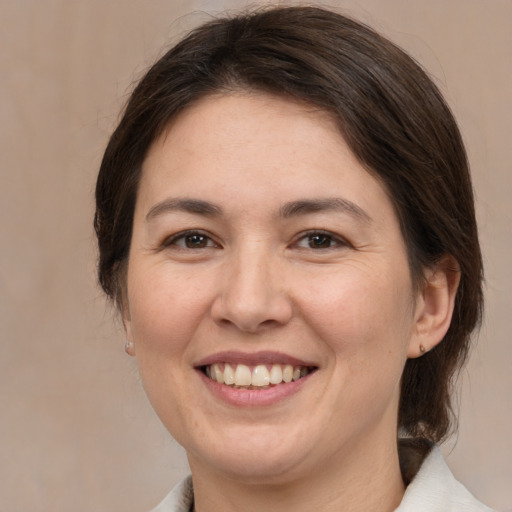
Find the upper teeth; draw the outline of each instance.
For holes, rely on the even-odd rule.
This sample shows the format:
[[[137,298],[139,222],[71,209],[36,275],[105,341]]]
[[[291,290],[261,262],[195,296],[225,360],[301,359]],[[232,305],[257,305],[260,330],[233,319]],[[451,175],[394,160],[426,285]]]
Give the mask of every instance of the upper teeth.
[[[262,387],[295,381],[308,374],[308,368],[303,366],[282,365],[276,364],[267,367],[267,365],[258,365],[252,368],[243,364],[231,365],[227,363],[222,365],[217,363],[206,367],[206,375],[218,383],[236,386],[251,386]]]

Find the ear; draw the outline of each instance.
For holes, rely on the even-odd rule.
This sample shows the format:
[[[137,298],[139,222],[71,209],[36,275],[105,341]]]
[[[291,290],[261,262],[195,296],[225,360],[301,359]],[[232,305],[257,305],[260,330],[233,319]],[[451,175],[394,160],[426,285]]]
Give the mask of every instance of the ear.
[[[454,308],[455,298],[460,279],[460,268],[456,260],[450,255],[444,255],[434,267],[426,269],[424,275],[424,285],[422,290],[418,295],[415,308],[415,320],[414,331],[408,349],[408,358],[414,358],[419,357],[433,348],[442,341],[450,325]]]

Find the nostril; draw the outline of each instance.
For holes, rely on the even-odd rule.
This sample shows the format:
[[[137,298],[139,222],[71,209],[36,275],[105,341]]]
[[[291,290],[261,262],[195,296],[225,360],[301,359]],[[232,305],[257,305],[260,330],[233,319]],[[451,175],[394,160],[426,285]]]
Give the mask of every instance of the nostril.
[[[220,325],[225,327],[231,325],[237,327],[239,330],[250,333],[256,333],[271,328],[275,328],[287,324],[292,317],[293,313],[292,308],[285,297],[274,296],[260,301],[239,299],[235,304],[225,298],[219,298],[212,306],[212,318]]]

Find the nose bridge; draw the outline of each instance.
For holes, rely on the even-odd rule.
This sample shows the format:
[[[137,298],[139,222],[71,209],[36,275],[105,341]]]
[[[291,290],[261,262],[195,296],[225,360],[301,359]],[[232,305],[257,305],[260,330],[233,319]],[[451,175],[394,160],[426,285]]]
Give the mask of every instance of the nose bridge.
[[[289,320],[292,310],[280,274],[279,257],[261,240],[252,240],[234,251],[233,257],[226,261],[227,268],[223,280],[221,291],[214,304],[213,312],[217,320],[233,324],[243,331],[254,332],[264,326],[283,324]]]

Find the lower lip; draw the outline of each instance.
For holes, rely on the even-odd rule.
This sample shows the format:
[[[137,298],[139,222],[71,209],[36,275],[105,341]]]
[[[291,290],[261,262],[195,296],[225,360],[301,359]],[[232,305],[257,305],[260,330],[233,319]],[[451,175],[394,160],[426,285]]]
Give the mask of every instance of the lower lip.
[[[239,407],[261,407],[274,405],[285,400],[298,392],[314,373],[311,373],[295,381],[281,384],[264,389],[237,389],[217,382],[209,378],[202,371],[197,370],[202,380],[213,395],[227,403]]]

